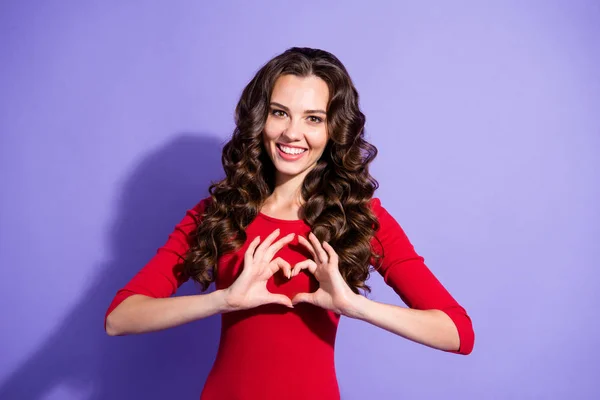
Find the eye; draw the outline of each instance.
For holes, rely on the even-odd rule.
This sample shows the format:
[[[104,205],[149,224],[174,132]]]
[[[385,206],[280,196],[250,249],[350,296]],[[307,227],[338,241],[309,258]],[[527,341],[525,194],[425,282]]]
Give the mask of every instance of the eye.
[[[271,112],[271,114],[277,117],[283,117],[287,114],[284,111],[276,109],[272,109]]]
[[[324,120],[322,118],[314,116],[309,116],[310,121],[314,123],[320,123]]]

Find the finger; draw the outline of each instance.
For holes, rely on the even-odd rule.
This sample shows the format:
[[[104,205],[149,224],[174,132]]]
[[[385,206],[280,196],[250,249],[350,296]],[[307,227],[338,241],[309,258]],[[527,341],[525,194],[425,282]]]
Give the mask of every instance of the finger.
[[[289,297],[286,296],[281,294],[270,294],[268,297],[268,301],[271,303],[280,304],[290,308],[294,308],[292,302]]]
[[[292,269],[290,264],[286,261],[279,257],[278,257],[269,264],[272,275],[280,269],[284,271],[285,276],[289,279],[292,277]]]
[[[312,244],[305,238],[302,236],[298,235],[299,243],[303,245],[311,254],[314,260],[318,260],[318,258],[316,254]]]
[[[266,251],[263,256],[265,260],[270,261],[279,250],[289,243],[294,239],[295,233],[290,233],[276,242],[271,245]]]
[[[328,257],[317,237],[311,232],[309,235],[309,238],[321,263],[328,263]]]
[[[291,302],[294,306],[295,305],[299,303],[305,303],[314,304],[314,293],[298,293],[292,298]]]
[[[254,254],[254,258],[257,259],[261,259],[265,251],[279,235],[280,231],[280,229],[278,228],[274,231],[259,245]]]
[[[254,238],[254,239],[250,244],[245,253],[244,257],[245,263],[245,265],[250,265],[251,262],[255,251],[260,242],[260,236],[258,236]]]
[[[329,263],[333,264],[337,264],[339,260],[338,261],[338,256],[332,246],[328,243],[324,241],[323,243],[323,247],[327,253],[329,259]]]
[[[300,271],[304,269],[308,269],[314,275],[317,268],[317,264],[312,260],[308,259],[308,260],[303,261],[296,264],[293,269],[291,275],[292,277],[297,275]]]

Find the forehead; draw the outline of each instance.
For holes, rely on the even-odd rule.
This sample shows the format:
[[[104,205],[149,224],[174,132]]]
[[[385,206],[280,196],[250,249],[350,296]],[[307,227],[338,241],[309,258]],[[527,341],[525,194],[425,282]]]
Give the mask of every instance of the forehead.
[[[318,108],[325,109],[327,105],[329,96],[329,90],[326,82],[320,78],[315,76],[304,77],[300,77],[293,75],[282,75],[276,81],[271,96],[271,101],[280,103],[291,108],[295,108],[314,109]]]

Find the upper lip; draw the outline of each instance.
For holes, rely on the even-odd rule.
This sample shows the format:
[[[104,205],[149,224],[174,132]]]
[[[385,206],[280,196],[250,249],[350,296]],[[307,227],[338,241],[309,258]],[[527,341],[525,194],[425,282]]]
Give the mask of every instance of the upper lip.
[[[293,148],[306,150],[306,148],[304,147],[296,146],[284,143],[276,143],[277,145],[281,145],[287,147]]]

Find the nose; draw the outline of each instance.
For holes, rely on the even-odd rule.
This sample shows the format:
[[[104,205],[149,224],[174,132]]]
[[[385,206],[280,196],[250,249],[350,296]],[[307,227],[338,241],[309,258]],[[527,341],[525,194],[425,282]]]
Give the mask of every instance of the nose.
[[[302,133],[301,120],[299,119],[294,120],[291,120],[283,133],[283,136],[290,141],[294,141],[301,140],[303,134]]]

